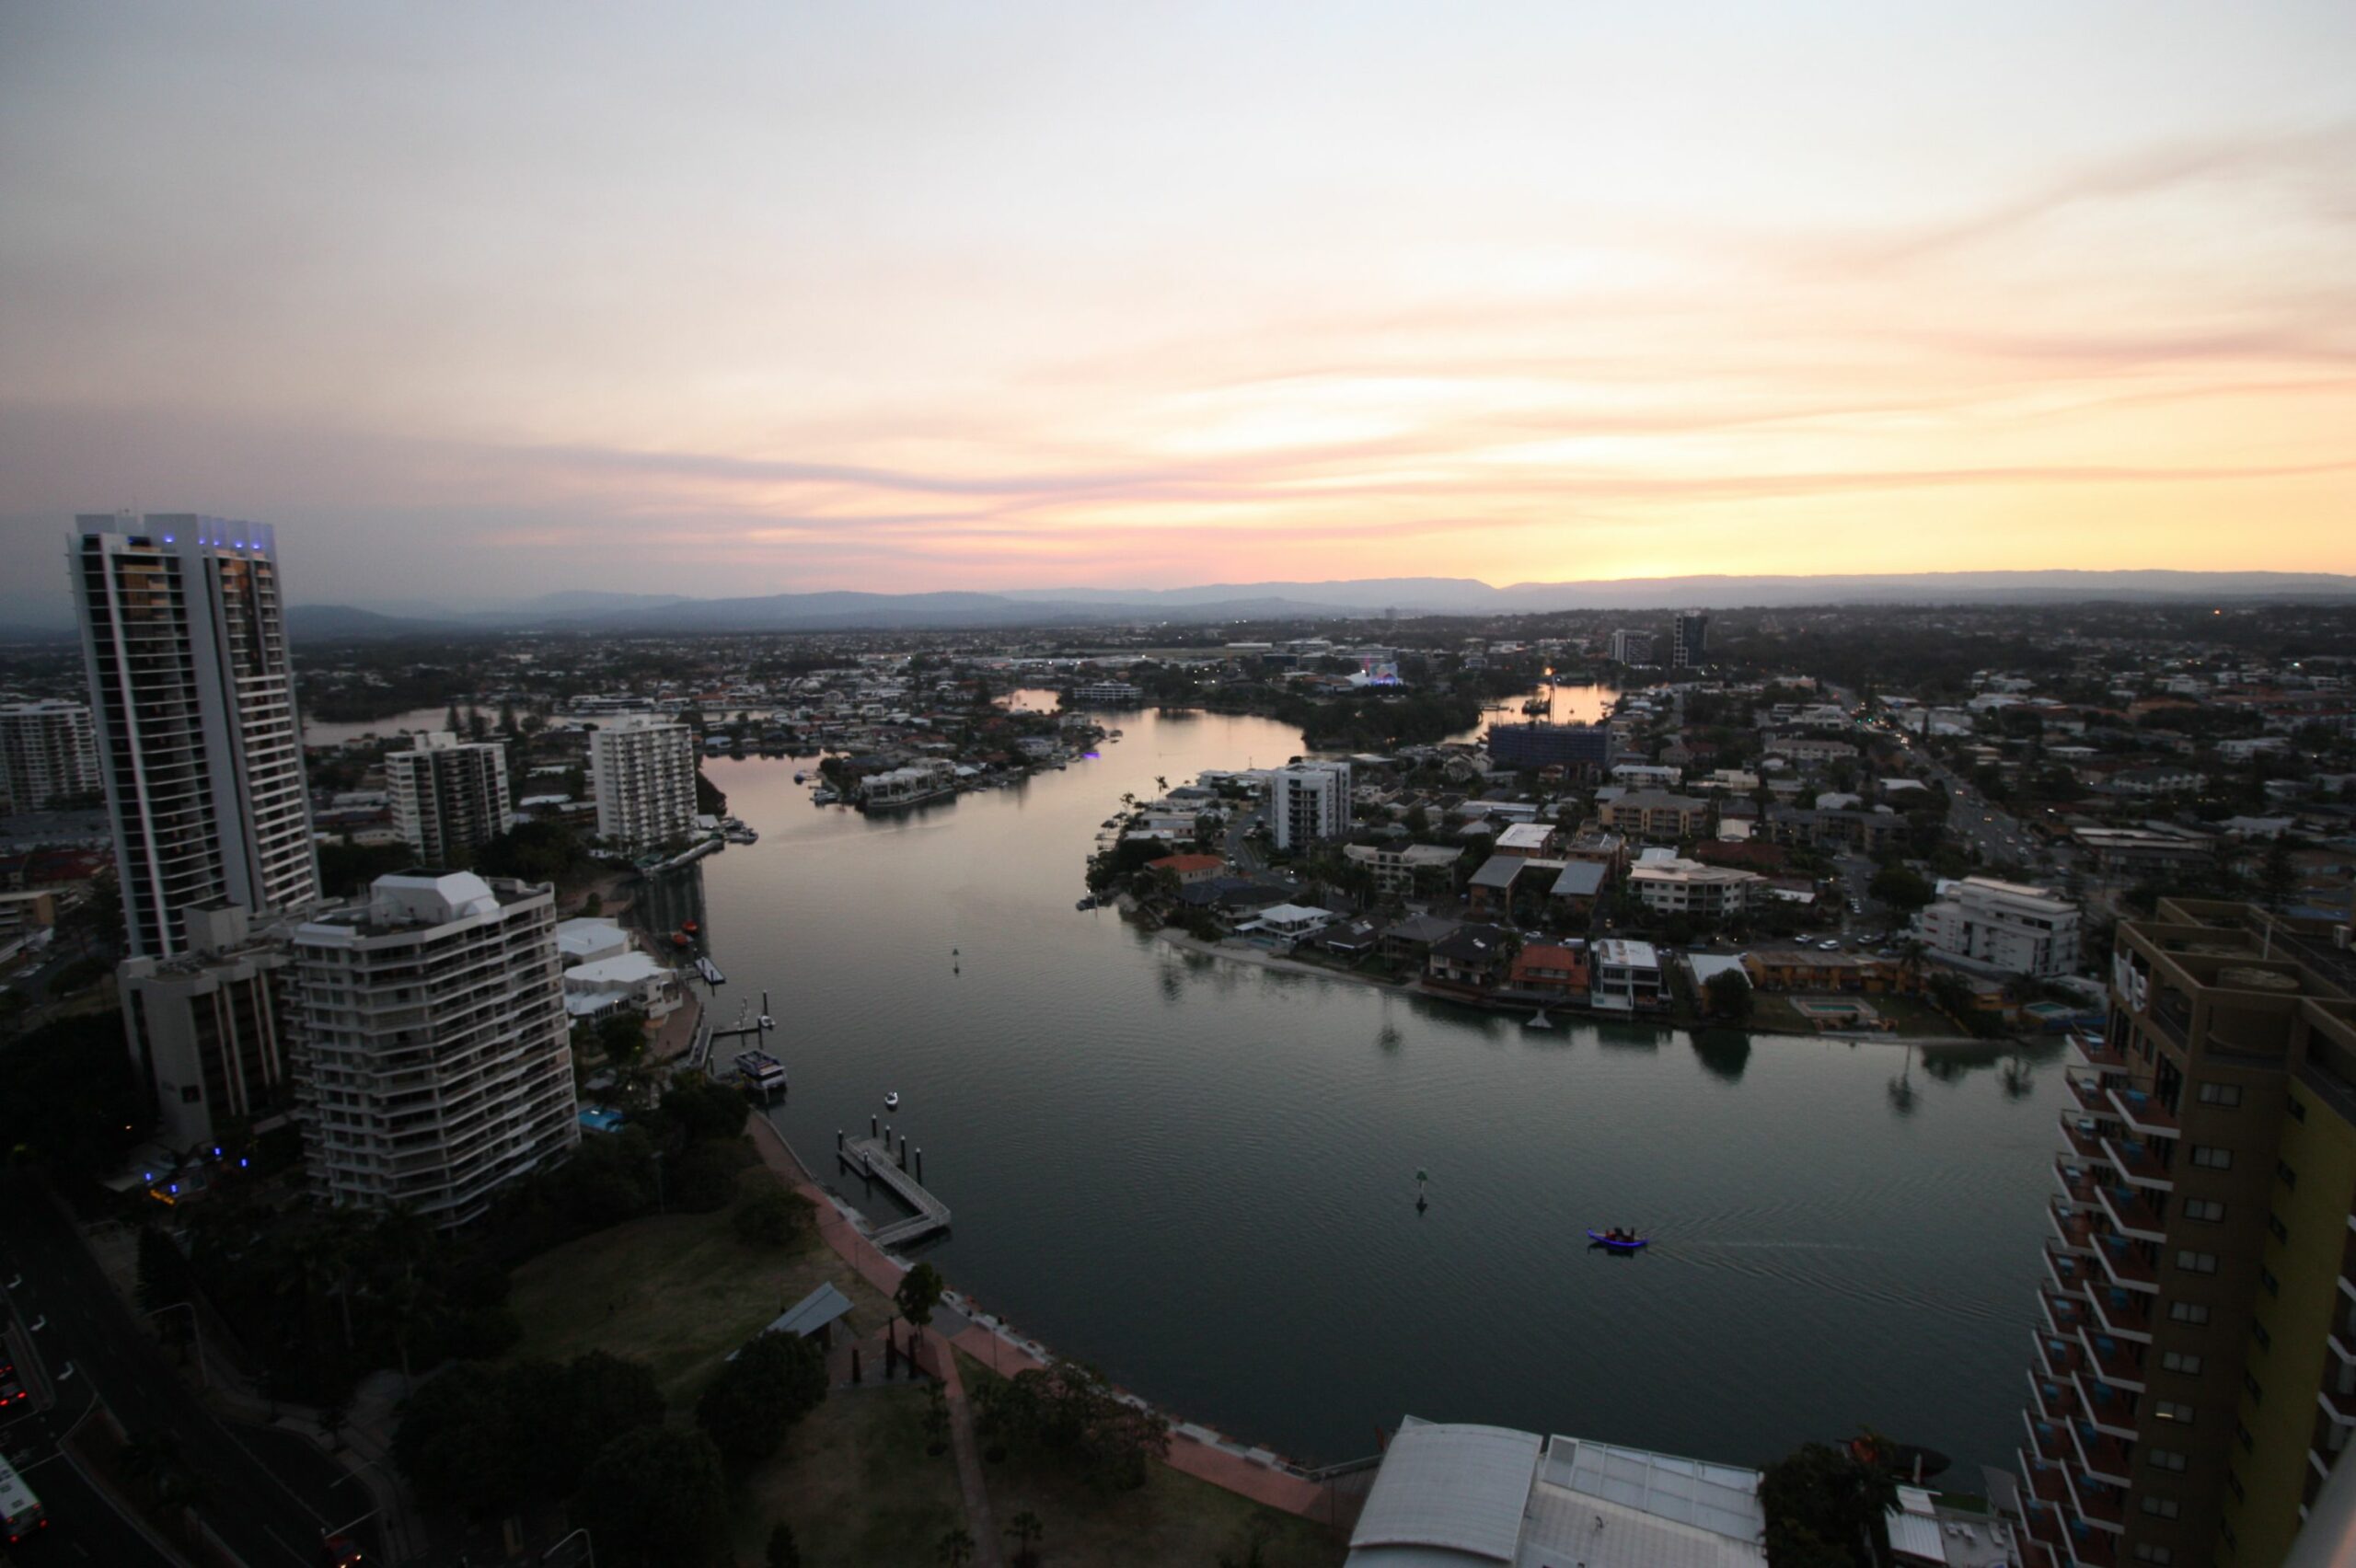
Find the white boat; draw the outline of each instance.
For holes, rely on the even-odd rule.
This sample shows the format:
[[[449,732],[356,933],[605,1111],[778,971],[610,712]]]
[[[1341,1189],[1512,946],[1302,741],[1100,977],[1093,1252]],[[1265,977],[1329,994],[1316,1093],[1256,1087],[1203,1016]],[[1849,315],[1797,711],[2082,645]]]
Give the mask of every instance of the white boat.
[[[884,1100],[886,1110],[895,1110],[900,1102],[900,1097],[897,1091],[888,1091]]]
[[[775,1030],[776,1026],[773,1017],[765,1013],[758,1016],[758,1028],[764,1032]]]
[[[1543,1009],[1540,1009],[1525,1021],[1525,1027],[1542,1030],[1552,1029],[1553,1025]]]

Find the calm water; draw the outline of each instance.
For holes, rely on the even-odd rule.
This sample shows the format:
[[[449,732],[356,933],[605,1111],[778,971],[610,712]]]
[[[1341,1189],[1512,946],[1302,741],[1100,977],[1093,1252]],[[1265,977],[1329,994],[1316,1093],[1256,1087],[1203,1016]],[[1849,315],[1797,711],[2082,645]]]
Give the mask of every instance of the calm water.
[[[1100,757],[1009,790],[883,820],[811,806],[790,761],[710,759],[705,768],[762,840],[729,850],[662,890],[672,918],[698,915],[730,980],[717,1010],[769,987],[795,1087],[775,1115],[807,1160],[825,1162],[837,1128],[864,1129],[888,1089],[957,1229],[929,1253],[956,1285],[1030,1333],[1178,1411],[1307,1458],[1365,1454],[1402,1412],[1578,1434],[1752,1464],[1865,1422],[1979,1462],[2007,1458],[2017,1427],[2061,1075],[2050,1059],[2009,1090],[1994,1057],[1930,1069],[1896,1048],[1615,1027],[1529,1032],[1515,1022],[1330,981],[1176,955],[1103,912],[1076,913],[1083,856],[1122,792],[1299,749],[1297,733],[1260,719],[1137,715]],[[1589,1253],[1581,1229],[1616,1222],[1656,1232],[1656,1251],[1630,1260]],[[1431,1208],[1414,1208],[1416,1169],[1431,1172]],[[1918,1092],[1902,1110],[1890,1088],[1903,1068]]]

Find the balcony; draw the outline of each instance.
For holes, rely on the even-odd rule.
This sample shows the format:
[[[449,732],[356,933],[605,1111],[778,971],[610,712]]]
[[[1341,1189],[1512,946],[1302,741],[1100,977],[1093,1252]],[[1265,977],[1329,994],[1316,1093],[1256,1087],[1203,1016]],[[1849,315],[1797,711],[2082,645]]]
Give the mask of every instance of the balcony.
[[[2110,1102],[2108,1091],[2101,1086],[2072,1077],[2067,1078],[2069,1101],[2083,1115],[2109,1120],[2115,1119],[2120,1114]]]
[[[2049,1241],[2044,1248],[2045,1258],[2057,1292],[2066,1296],[2080,1296],[2090,1290],[2094,1284],[2092,1266],[2085,1260],[2067,1253],[2056,1243]]]
[[[2107,1286],[2088,1291],[2087,1297],[2091,1314],[2097,1328],[2113,1334],[2147,1343],[2152,1337],[2151,1298],[2114,1286]]]
[[[2030,1444],[2029,1451],[2041,1462],[2058,1467],[2072,1457],[2071,1446],[2064,1428],[2055,1423],[2024,1412],[2024,1422]]]
[[[2077,1341],[2055,1336],[2035,1335],[2038,1348],[2037,1367],[2043,1377],[2059,1383],[2070,1383],[2086,1365],[2085,1352]]]
[[[2031,1392],[2031,1407],[2025,1414],[2035,1422],[2063,1423],[2079,1418],[2082,1402],[2074,1382],[2064,1383],[2038,1376],[2035,1369],[2025,1372]]]
[[[2095,1205],[2099,1187],[2097,1173],[2108,1174],[2107,1167],[2082,1163],[2064,1154],[2057,1154],[2054,1159],[2055,1181],[2062,1192],[2077,1206],[2090,1208]]]
[[[2105,1137],[2102,1142],[2106,1156],[2122,1178],[2131,1185],[2173,1192],[2173,1182],[2167,1167],[2160,1162],[2147,1145],[2131,1139]]]
[[[2137,1246],[2115,1236],[2099,1237],[2097,1251],[2104,1271],[2113,1285],[2143,1291],[2156,1291],[2156,1267]]]
[[[2098,1125],[2094,1119],[2072,1106],[2064,1106],[2060,1114],[2060,1121],[2068,1154],[2082,1162],[2092,1165],[2109,1164],[2110,1157],[2104,1147]]]
[[[2097,1235],[2092,1213],[2056,1199],[2049,1203],[2049,1220],[2062,1246],[2072,1253],[2092,1254],[2096,1249]]]
[[[2119,1537],[2108,1530],[2096,1528],[2082,1518],[2071,1522],[2065,1529],[2064,1542],[2073,1568],[2117,1568]]]
[[[2150,1095],[2135,1090],[2113,1088],[2106,1091],[2112,1113],[2122,1118],[2130,1128],[2147,1136],[2175,1137],[2182,1132],[2180,1123],[2166,1108]]]
[[[2058,1515],[2068,1512],[2072,1505],[2062,1466],[2059,1463],[2042,1460],[2024,1452],[2022,1471],[2026,1490],[2039,1502],[2048,1505],[2048,1511],[2056,1515],[2056,1524],[2060,1523]]]
[[[2079,1336],[2086,1355],[2086,1362],[2090,1374],[2106,1383],[2138,1393],[2145,1389],[2145,1365],[2132,1354],[2133,1346],[2113,1335],[2089,1329]]]
[[[2134,1443],[2098,1433],[2091,1422],[2070,1422],[2069,1440],[2087,1475],[2110,1485],[2128,1485],[2128,1471],[2134,1469]]]
[[[2073,1034],[2070,1040],[2070,1055],[2075,1063],[2105,1073],[2124,1073],[2128,1068],[2127,1060],[2122,1053],[2096,1035]]]
[[[2317,1395],[2318,1406],[2335,1426],[2356,1426],[2356,1394],[2348,1393],[2327,1385]]]
[[[2098,1204],[2114,1228],[2125,1237],[2158,1243],[2165,1240],[2165,1219],[2151,1204],[2132,1189],[2113,1185],[2104,1185],[2098,1189]]]
[[[2122,1531],[2124,1527],[2124,1495],[2126,1462],[2122,1458],[2117,1464],[2118,1482],[2109,1485],[2096,1480],[2093,1466],[2085,1475],[2065,1467],[2064,1474],[2081,1519],[2108,1531]],[[2115,1446],[2131,1449],[2131,1446]]]
[[[2139,1401],[2135,1396],[2105,1382],[2090,1371],[2080,1375],[2075,1383],[2083,1411],[2072,1426],[2073,1432],[2085,1426],[2104,1439],[2131,1444],[2135,1437]],[[2096,1441],[2095,1436],[2089,1435],[2087,1441]]]
[[[2065,1338],[2073,1336],[2089,1321],[2082,1299],[2040,1288],[2038,1297],[2043,1315],[2051,1332]]]

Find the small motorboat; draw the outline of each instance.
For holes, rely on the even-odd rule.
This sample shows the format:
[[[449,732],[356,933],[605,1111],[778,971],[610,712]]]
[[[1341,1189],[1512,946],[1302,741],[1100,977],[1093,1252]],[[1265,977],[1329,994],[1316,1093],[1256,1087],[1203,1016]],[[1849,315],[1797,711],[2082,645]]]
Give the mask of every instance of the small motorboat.
[[[684,931],[672,933],[671,941],[675,947],[683,949],[690,946],[690,940]]]
[[[1611,1251],[1631,1252],[1642,1250],[1648,1245],[1649,1238],[1617,1229],[1602,1232],[1588,1229],[1586,1233],[1593,1243]]]
[[[762,1031],[773,1031],[776,1027],[773,1016],[765,1013],[758,1016],[758,1028]]]
[[[699,924],[691,919],[682,923],[681,929],[691,936],[697,933],[699,929]]]
[[[900,1102],[900,1097],[897,1091],[887,1091],[884,1101],[886,1110],[896,1110]]]

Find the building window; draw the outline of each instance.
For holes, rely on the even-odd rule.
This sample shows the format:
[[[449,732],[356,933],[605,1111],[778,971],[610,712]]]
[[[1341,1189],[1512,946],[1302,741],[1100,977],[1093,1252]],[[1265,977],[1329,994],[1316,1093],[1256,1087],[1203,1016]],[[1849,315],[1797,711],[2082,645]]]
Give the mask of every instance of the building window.
[[[2163,1352],[2162,1365],[2164,1370],[2189,1375],[2198,1375],[2201,1369],[2202,1359],[2201,1355],[2176,1351]]]
[[[2159,1420],[2189,1424],[2193,1421],[2193,1408],[2188,1404],[2177,1401],[2160,1401],[2155,1404],[2155,1414]]]
[[[2218,1271],[2218,1260],[2215,1254],[2194,1251],[2178,1251],[2176,1259],[2177,1267],[2181,1271],[2197,1274],[2212,1274]]]
[[[2268,1223],[2269,1231],[2277,1240],[2287,1244],[2288,1239],[2287,1228],[2279,1216],[2269,1213]]]
[[[2288,1109],[2292,1119],[2304,1123],[2306,1118],[2307,1112],[2305,1101],[2298,1094],[2292,1093],[2288,1096]]]
[[[2261,1267],[2259,1274],[2260,1282],[2270,1297],[2279,1298],[2280,1291],[2280,1281],[2269,1271]]]
[[[2137,1561],[2162,1568],[2173,1562],[2172,1550],[2166,1547],[2147,1543],[2139,1543],[2134,1549],[2133,1555]]]
[[[2222,1221],[2224,1216],[2224,1205],[2219,1201],[2204,1199],[2186,1199],[2183,1207],[2183,1213],[2187,1218],[2211,1222]]]
[[[2243,1091],[2240,1085],[2211,1082],[2200,1084],[2197,1097],[2200,1103],[2230,1108],[2242,1104]]]
[[[2141,1502],[2142,1511],[2157,1517],[2173,1519],[2179,1516],[2181,1507],[2174,1498],[2146,1495]]]
[[[2295,1190],[2298,1180],[2298,1175],[2295,1170],[2284,1162],[2278,1160],[2276,1171],[2278,1179],[2290,1188]]]
[[[2180,1473],[2186,1470],[2188,1466],[2187,1457],[2181,1452],[2161,1448],[2154,1448],[2150,1451],[2149,1463],[2154,1470]]]
[[[2206,1324],[2210,1320],[2210,1309],[2206,1305],[2177,1300],[2169,1304],[2169,1318],[2176,1322],[2189,1324]]]
[[[2233,1156],[2231,1149],[2216,1146],[2196,1146],[2191,1150],[2191,1162],[2196,1167],[2213,1170],[2227,1170],[2231,1168]]]

